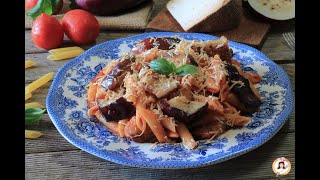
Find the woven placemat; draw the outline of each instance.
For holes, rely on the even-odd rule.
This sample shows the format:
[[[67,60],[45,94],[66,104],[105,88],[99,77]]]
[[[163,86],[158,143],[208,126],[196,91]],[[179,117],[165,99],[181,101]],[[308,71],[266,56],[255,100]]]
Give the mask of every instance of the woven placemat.
[[[123,14],[118,15],[114,16],[96,16],[97,19],[101,27],[101,29],[107,29],[112,30],[121,29],[130,30],[141,29],[145,29],[148,23],[148,20],[150,16],[154,4],[152,0],[145,3],[140,4],[139,6],[134,8]],[[54,15],[60,22],[64,14],[65,13],[70,10],[68,2],[64,2],[64,5],[60,15]],[[25,29],[31,29],[32,25],[32,19],[29,17],[25,15]]]

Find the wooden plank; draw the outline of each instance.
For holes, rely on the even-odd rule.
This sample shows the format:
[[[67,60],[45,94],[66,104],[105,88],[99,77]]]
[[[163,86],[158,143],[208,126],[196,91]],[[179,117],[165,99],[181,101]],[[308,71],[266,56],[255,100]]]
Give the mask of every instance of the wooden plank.
[[[25,154],[35,153],[48,152],[65,151],[70,150],[74,150],[79,149],[73,145],[66,140],[56,129],[54,125],[47,114],[44,114],[41,118],[38,123],[31,125],[26,126],[25,129],[32,130],[36,130],[42,132],[43,134],[44,135],[39,138],[35,139],[25,139]]]
[[[274,160],[279,157],[285,157],[290,160],[292,167],[291,171],[285,178],[290,179],[294,179],[295,173],[295,133],[288,133],[284,134],[278,134],[268,142],[255,150],[236,158],[218,164],[205,167],[177,170],[149,169],[130,167],[116,164],[99,158],[80,150],[57,152],[26,154],[25,157],[25,175],[26,179],[101,179],[184,179],[270,179],[274,179],[275,175],[272,170],[271,166]]]
[[[30,59],[36,62],[37,63],[36,66],[29,68],[25,70],[25,82],[28,83],[38,78],[47,73],[52,72],[56,73],[62,66],[70,60],[71,59],[56,61],[48,60],[47,57],[50,54],[48,53],[39,53],[35,54],[25,54],[25,60],[29,60]]]
[[[279,64],[279,66],[283,68],[288,75],[291,82],[292,88],[294,92],[295,90],[295,64]]]
[[[288,46],[284,44],[284,40],[282,34],[283,33],[278,33],[274,34],[270,34],[267,38],[264,44],[261,49],[261,52],[265,54],[266,56],[272,60],[279,60],[277,61],[283,60],[287,60],[294,61],[295,59],[295,51],[291,50]]]
[[[152,21],[157,15],[165,6],[169,0],[154,0],[154,4],[155,3],[152,11],[150,15],[149,21]]]
[[[146,32],[147,31],[162,31],[179,32],[185,32],[183,28],[181,26],[171,14],[165,6],[157,15],[147,26]]]
[[[295,132],[295,111],[293,111],[290,115],[288,119],[288,120],[279,131],[278,133],[286,133]]]

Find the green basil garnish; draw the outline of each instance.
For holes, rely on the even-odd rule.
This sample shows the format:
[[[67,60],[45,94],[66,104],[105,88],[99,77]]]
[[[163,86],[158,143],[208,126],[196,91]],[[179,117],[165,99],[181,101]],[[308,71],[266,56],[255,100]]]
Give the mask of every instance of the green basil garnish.
[[[188,65],[183,65],[177,68],[175,73],[179,76],[183,76],[185,75],[192,74],[196,73],[198,69],[197,68],[196,66],[187,64]]]
[[[183,76],[185,75],[197,73],[198,69],[196,66],[190,65],[183,65],[177,68],[174,64],[169,62],[167,59],[163,58],[159,58],[155,60],[154,60],[149,63],[150,68],[151,68],[157,72],[157,73],[162,74],[167,76],[170,74],[174,73],[179,76]]]
[[[40,120],[40,119],[42,115],[46,110],[47,109],[42,109],[44,110],[37,108],[26,108],[25,111],[25,124],[28,125],[32,124]]]
[[[34,20],[35,18],[43,13],[50,15],[51,15],[57,10],[58,6],[59,6],[60,0],[38,0],[38,1],[35,7],[34,7],[26,13],[26,14]]]

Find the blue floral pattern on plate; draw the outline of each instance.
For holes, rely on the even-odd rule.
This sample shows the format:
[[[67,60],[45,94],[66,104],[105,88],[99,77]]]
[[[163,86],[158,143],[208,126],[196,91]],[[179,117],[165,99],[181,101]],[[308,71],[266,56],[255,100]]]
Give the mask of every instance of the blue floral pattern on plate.
[[[245,45],[230,41],[229,45],[235,53],[235,58],[240,62],[242,67],[249,71],[258,73],[263,77],[263,81],[256,86],[263,98],[263,103],[260,108],[260,111],[254,114],[251,121],[243,128],[229,130],[214,141],[209,143],[204,140],[199,141],[199,147],[194,150],[189,150],[185,148],[180,144],[161,144],[139,143],[129,141],[111,133],[107,128],[100,124],[91,122],[87,115],[86,86],[105,65],[112,60],[121,56],[130,50],[135,43],[148,37],[155,36],[159,37],[170,36],[177,36],[189,40],[212,40],[218,38],[207,34],[189,33],[153,32],[106,42],[93,47],[81,55],[65,64],[55,76],[46,100],[47,111],[54,124],[58,130],[70,143],[87,152],[110,161],[126,165],[139,167],[158,168],[187,168],[204,166],[221,162],[238,156],[256,148],[264,143],[274,136],[287,120],[293,109],[293,95],[289,78],[283,69],[269,59],[259,51],[251,47]]]

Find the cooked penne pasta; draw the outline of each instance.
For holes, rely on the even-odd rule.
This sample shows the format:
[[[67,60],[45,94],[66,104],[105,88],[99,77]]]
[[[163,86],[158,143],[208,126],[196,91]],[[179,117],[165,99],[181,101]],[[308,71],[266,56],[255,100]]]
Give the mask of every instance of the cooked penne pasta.
[[[52,54],[47,57],[47,59],[56,61],[57,60],[61,60],[73,58],[78,56],[84,52],[85,51],[81,49],[77,49],[75,50],[67,51],[55,54]]]
[[[25,88],[26,93],[31,93],[45,84],[51,80],[54,74],[55,73],[51,72],[49,73],[48,73],[39,78],[33,82],[31,83],[27,86]]]
[[[136,116],[133,116],[126,124],[124,132],[126,137],[132,139],[138,137],[140,137],[142,135],[142,131],[137,127],[136,122]]]
[[[25,130],[25,138],[28,139],[33,139],[38,138],[44,134],[38,131],[30,130]]]
[[[107,127],[112,133],[119,135],[118,128],[118,123],[114,121],[109,121],[111,122],[106,121],[100,112],[101,111],[96,111],[95,114],[96,117],[99,121],[101,123]]]
[[[180,136],[178,137],[181,137],[183,145],[190,149],[195,149],[198,145],[198,144],[194,139],[192,135],[186,126],[182,123],[178,121],[175,123],[177,123],[177,127],[176,127],[178,135]]]
[[[93,83],[90,83],[89,86],[88,93],[88,97],[87,99],[89,108],[90,108],[94,105],[96,97],[97,85]]]
[[[103,71],[100,71],[96,77],[90,82],[92,83],[96,83],[97,80],[103,77],[105,76],[103,75],[105,75]]]
[[[168,136],[168,137],[173,138],[179,138],[179,134],[177,132],[173,132],[167,129],[166,128],[166,132]]]
[[[260,82],[262,79],[262,78],[259,74],[255,74],[248,72],[244,72],[243,75],[244,73],[244,77],[246,77],[252,84],[256,84]]]
[[[160,118],[160,122],[163,127],[173,132],[176,132],[176,127],[175,120],[172,118],[164,116],[165,117]]]
[[[242,126],[249,122],[251,119],[251,118],[243,116],[239,115],[241,114],[236,113],[230,114],[232,113],[225,113],[222,118],[226,123],[232,127],[237,126]]]
[[[146,122],[150,128],[152,132],[153,132],[157,139],[160,143],[168,142],[170,141],[168,136],[167,136],[166,132],[160,123],[156,114],[149,110],[143,109],[141,109],[140,112],[141,112],[141,116]]]
[[[30,67],[35,66],[37,63],[31,60],[26,60],[25,63],[25,69],[29,68]]]
[[[42,109],[46,107],[41,104],[37,102],[30,102],[32,103],[27,103],[25,104],[25,108],[38,108]]]
[[[142,102],[138,101],[136,107],[136,115],[135,122],[138,128],[143,132],[145,131],[147,124],[146,126],[146,121],[142,118],[141,114],[141,110],[145,108],[145,106]]]
[[[101,69],[88,85],[87,101],[89,110],[87,115],[95,117],[114,134],[126,139],[141,143],[182,143],[187,149],[195,149],[198,145],[197,139],[211,141],[230,129],[246,125],[251,119],[241,114],[251,114],[258,111],[262,101],[261,95],[253,85],[263,80],[259,74],[245,72],[238,61],[232,58],[233,53],[228,44],[227,38],[223,36],[216,40],[202,41],[187,41],[174,37],[150,37],[138,43],[126,54],[116,60],[111,61],[108,65]],[[62,54],[67,52],[59,52],[49,57]]]
[[[89,108],[87,114],[90,116],[96,115],[94,114],[99,110],[99,106],[97,105],[93,105],[93,106]]]
[[[119,136],[121,137],[125,137],[125,127],[127,123],[129,120],[127,119],[123,119],[125,120],[119,120],[118,124],[118,128]]]

